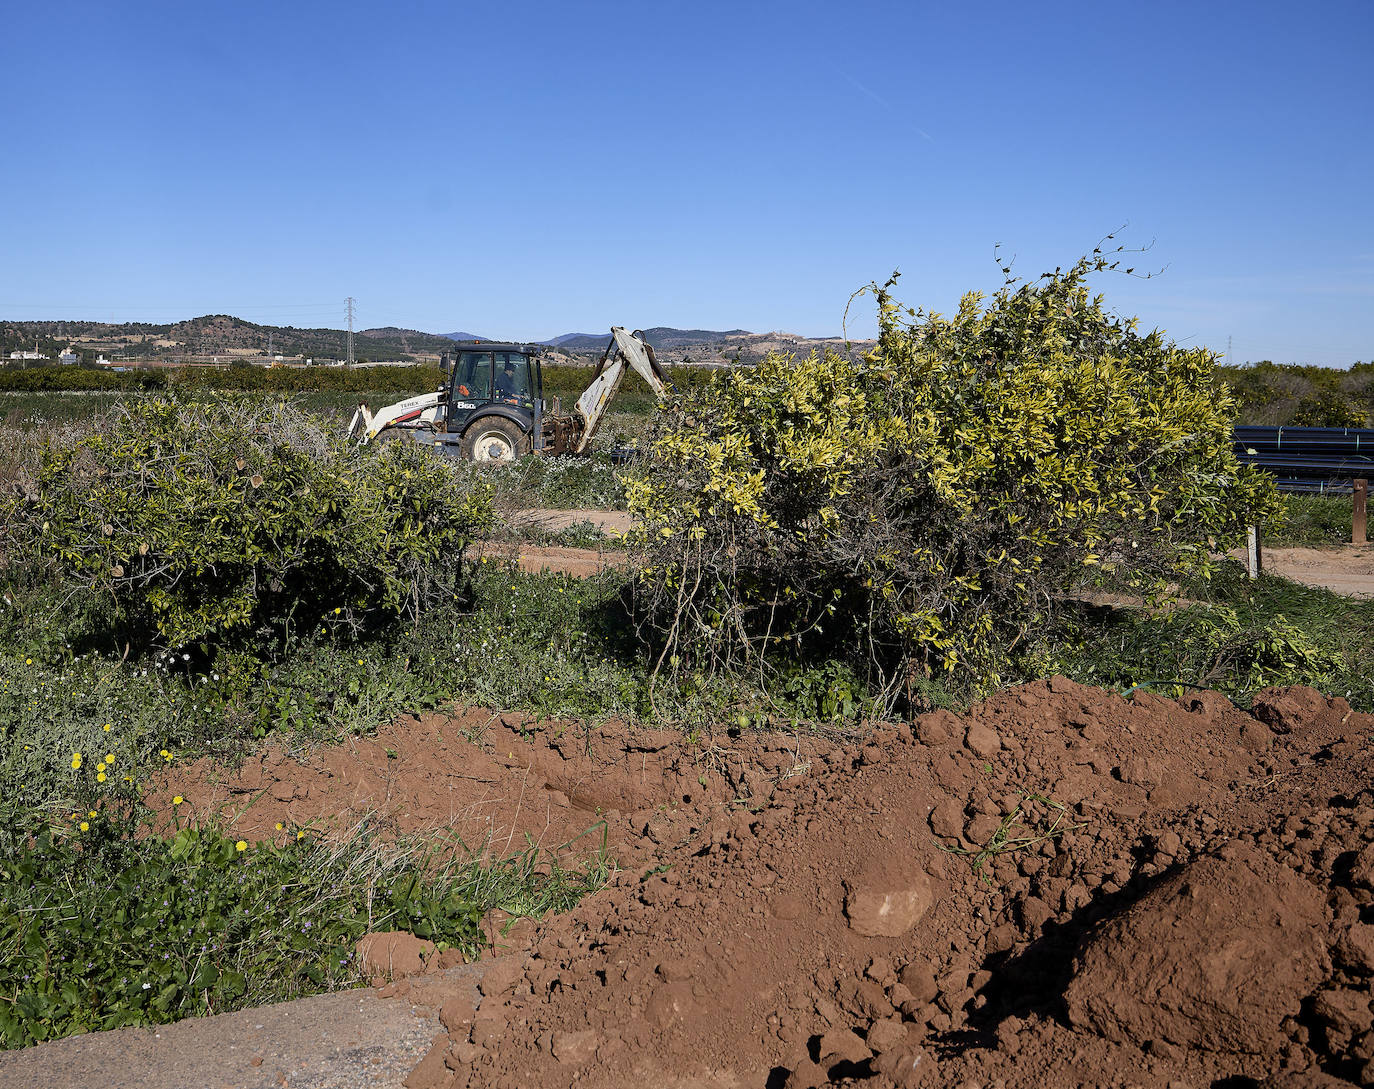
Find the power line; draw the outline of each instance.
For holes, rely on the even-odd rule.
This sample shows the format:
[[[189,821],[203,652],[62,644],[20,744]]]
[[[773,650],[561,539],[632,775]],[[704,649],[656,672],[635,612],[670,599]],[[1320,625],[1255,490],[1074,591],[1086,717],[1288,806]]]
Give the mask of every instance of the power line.
[[[355,301],[354,297],[348,297],[346,301],[347,323],[347,363],[351,366],[354,362],[354,309]]]

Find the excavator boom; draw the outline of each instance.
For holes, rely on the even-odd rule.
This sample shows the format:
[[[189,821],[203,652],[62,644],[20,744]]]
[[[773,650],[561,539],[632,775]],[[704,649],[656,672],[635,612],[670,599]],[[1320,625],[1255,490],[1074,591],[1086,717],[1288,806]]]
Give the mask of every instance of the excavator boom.
[[[657,362],[652,347],[645,341],[641,332],[628,333],[623,327],[612,327],[612,336],[589,385],[577,401],[575,411],[581,422],[580,432],[572,452],[583,453],[589,444],[628,369],[632,369],[642,377],[660,400],[668,396],[667,378]]]

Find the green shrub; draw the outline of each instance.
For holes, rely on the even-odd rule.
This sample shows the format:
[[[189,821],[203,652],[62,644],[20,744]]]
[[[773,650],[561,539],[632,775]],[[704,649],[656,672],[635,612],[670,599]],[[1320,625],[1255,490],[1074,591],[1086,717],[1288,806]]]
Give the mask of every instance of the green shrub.
[[[145,390],[161,390],[167,386],[167,374],[163,371],[124,372],[120,373],[79,367],[45,366],[19,370],[0,370],[0,391],[31,392],[54,391]]]
[[[204,389],[283,393],[333,391],[372,391],[391,392],[432,391],[438,388],[442,377],[436,365],[415,365],[403,367],[284,367],[180,368],[172,372],[172,382],[179,387],[192,387]]]
[[[20,370],[0,370],[0,391],[88,391],[109,390],[146,391],[170,388],[279,393],[333,391],[371,391],[394,392],[437,389],[442,376],[437,365],[359,368],[337,367],[264,367],[241,364],[216,367],[176,367],[153,370],[132,369],[118,372],[80,367],[43,366]]]
[[[983,687],[996,682],[1006,651],[1053,613],[1060,594],[1091,578],[1158,594],[1182,574],[1210,569],[1210,551],[1276,510],[1277,497],[1265,476],[1237,466],[1231,448],[1234,403],[1212,389],[1213,354],[1203,349],[1184,350],[1107,313],[1084,281],[1106,261],[1084,259],[1067,271],[998,292],[986,307],[978,294],[967,295],[952,319],[902,309],[878,286],[879,345],[864,364],[831,355],[798,360],[775,356],[671,402],[652,431],[648,463],[627,488],[628,507],[641,519],[642,576],[650,612],[665,634],[667,663],[739,661],[778,643],[825,647],[866,661],[876,670],[889,698],[932,670],[964,671]]]
[[[475,957],[482,951],[481,916],[493,906],[532,916],[570,908],[580,896],[604,883],[609,864],[593,839],[575,845],[581,862],[532,848],[505,859],[477,863],[458,843],[447,861],[414,845],[384,843],[365,825],[338,839],[321,839],[306,829],[284,828],[274,841],[248,844],[211,825],[165,829],[166,836],[139,834],[141,828],[104,810],[90,810],[6,844],[0,870],[0,1047],[19,1047],[80,1032],[173,1021],[183,1017],[232,1011],[362,982],[354,954],[354,942],[369,930],[403,929]]]
[[[33,491],[0,515],[12,528],[9,561],[12,567],[49,566],[62,581],[114,602],[126,627],[152,626],[169,647],[275,630],[279,634],[321,625],[352,630],[381,616],[416,615],[425,604],[454,596],[464,549],[490,518],[490,494],[443,461],[408,443],[359,448],[288,404],[234,399],[189,403],[158,399],[135,404],[108,420],[105,429],[66,449],[45,449]]]
[[[1236,399],[1240,423],[1289,426],[1363,426],[1374,408],[1374,383],[1371,379],[1371,364],[1357,363],[1346,370],[1312,365],[1280,364],[1263,361],[1253,365],[1216,367],[1215,378],[1218,388],[1226,387]]]
[[[1367,422],[1366,414],[1345,395],[1334,391],[1323,391],[1317,394],[1303,398],[1298,402],[1291,421],[1293,426],[1353,428],[1363,428]]]
[[[1184,585],[1185,603],[1169,611],[1134,608],[1088,608],[1063,613],[1057,624],[1036,634],[1018,656],[1017,669],[1023,678],[1063,674],[1087,684],[1124,689],[1142,685],[1177,696],[1198,688],[1217,689],[1243,705],[1260,688],[1270,685],[1309,685],[1348,698],[1357,709],[1369,708],[1374,697],[1374,603],[1272,576],[1250,580],[1236,560],[1226,560],[1209,582]]]

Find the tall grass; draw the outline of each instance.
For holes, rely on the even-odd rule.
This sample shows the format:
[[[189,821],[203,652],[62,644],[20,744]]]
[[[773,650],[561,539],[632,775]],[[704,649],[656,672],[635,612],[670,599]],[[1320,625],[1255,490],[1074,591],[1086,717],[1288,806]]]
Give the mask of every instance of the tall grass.
[[[1265,543],[1278,547],[1289,546],[1328,547],[1351,543],[1353,503],[1350,495],[1287,495],[1285,499],[1284,518],[1276,525],[1265,528]]]
[[[1348,699],[1358,710],[1374,710],[1374,600],[1351,598],[1270,575],[1251,581],[1237,562],[1226,561],[1213,581],[1183,587],[1188,606],[1154,613],[1141,609],[1088,607],[1055,630],[1043,633],[1037,645],[1017,662],[1023,676],[1063,673],[1085,683],[1121,689],[1144,686],[1176,696],[1197,688],[1217,689],[1245,706],[1261,687],[1302,683]]]

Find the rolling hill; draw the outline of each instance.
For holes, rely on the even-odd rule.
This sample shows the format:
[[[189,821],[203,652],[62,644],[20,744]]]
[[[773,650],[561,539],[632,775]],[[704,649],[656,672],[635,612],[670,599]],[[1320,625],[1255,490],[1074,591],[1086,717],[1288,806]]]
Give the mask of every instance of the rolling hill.
[[[52,360],[69,344],[89,363],[98,355],[124,362],[189,362],[266,361],[268,357],[328,362],[346,358],[347,332],[337,329],[261,325],[219,313],[168,324],[49,321],[0,322],[0,351],[33,350],[35,346]],[[841,352],[866,350],[869,341],[847,345],[838,338],[807,338],[780,332],[757,334],[741,329],[715,330],[654,326],[643,331],[663,363],[702,363],[755,362],[772,350],[804,354],[822,347]],[[365,329],[354,334],[354,354],[357,361],[434,361],[457,340],[489,340],[464,331],[436,334],[394,326]],[[550,362],[589,363],[604,351],[609,334],[572,332],[540,342],[551,352]]]

